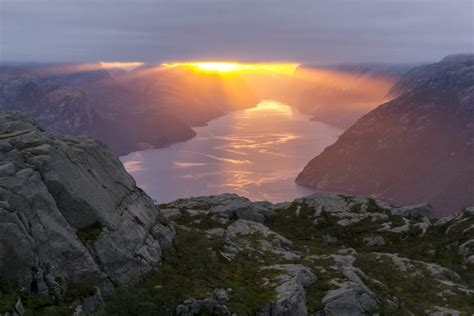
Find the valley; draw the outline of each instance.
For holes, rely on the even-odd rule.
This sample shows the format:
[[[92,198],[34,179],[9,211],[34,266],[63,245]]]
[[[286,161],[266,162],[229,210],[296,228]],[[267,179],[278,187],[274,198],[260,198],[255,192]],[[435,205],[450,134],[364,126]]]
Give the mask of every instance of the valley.
[[[167,147],[136,152],[120,157],[126,169],[135,179],[138,185],[153,198],[161,203],[188,196],[216,194],[230,192],[246,196],[253,200],[269,200],[273,202],[280,202],[309,194],[313,191],[293,183],[297,174],[315,153],[319,153],[330,144],[334,143],[343,130],[321,122],[312,121],[309,115],[302,114],[296,109],[284,103],[272,100],[263,100],[254,107],[244,110],[232,112],[209,122],[206,126],[195,128],[197,136],[190,140]]]

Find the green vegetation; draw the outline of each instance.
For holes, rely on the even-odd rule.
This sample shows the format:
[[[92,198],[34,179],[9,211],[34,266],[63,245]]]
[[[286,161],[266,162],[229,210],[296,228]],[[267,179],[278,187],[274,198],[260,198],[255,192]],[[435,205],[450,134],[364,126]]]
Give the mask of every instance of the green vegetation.
[[[194,216],[183,210],[181,210],[182,216],[175,222],[178,224],[191,226],[198,229],[205,230],[221,227],[225,227],[226,226],[217,221],[216,215],[211,213],[204,213],[205,211]]]
[[[376,202],[373,198],[368,198],[367,205],[367,212],[380,212],[380,208]]]
[[[371,278],[380,282],[367,283],[376,293],[381,302],[378,310],[384,314],[389,314],[394,311],[394,305],[389,303],[384,299],[392,297],[397,297],[402,310],[397,309],[396,313],[403,314],[411,312],[417,315],[421,315],[435,306],[443,306],[456,309],[467,314],[474,310],[474,300],[468,295],[457,290],[453,287],[449,287],[444,285],[438,281],[437,277],[433,277],[425,268],[418,265],[415,266],[415,271],[401,272],[399,268],[395,266],[390,258],[384,257],[378,257],[373,254],[359,254],[354,265],[360,268]],[[442,294],[444,290],[446,293]]]
[[[83,228],[77,229],[76,233],[79,239],[84,243],[88,241],[95,240],[102,233],[104,226],[99,222],[97,221],[95,222],[89,226]]]
[[[201,300],[211,297],[215,289],[233,289],[228,292],[229,300],[225,304],[231,311],[240,315],[251,315],[275,300],[276,277],[283,272],[277,269],[263,269],[269,265],[291,263],[272,251],[273,246],[299,254],[303,258],[291,262],[309,267],[317,277],[317,281],[306,288],[307,307],[310,313],[324,309],[321,301],[328,291],[337,288],[336,282],[346,282],[346,278],[337,267],[330,255],[340,253],[344,249],[353,248],[356,252],[354,266],[361,269],[362,273],[357,273],[377,296],[380,302],[376,311],[382,315],[422,314],[436,306],[446,306],[466,313],[474,309],[474,304],[470,296],[462,292],[462,287],[471,288],[474,283],[474,268],[466,266],[458,250],[459,245],[473,237],[472,233],[465,233],[474,223],[474,216],[466,213],[463,218],[449,221],[442,225],[430,226],[425,233],[417,226],[420,221],[390,214],[380,209],[375,200],[369,199],[366,205],[357,202],[351,197],[345,197],[353,213],[383,213],[388,216],[383,219],[369,216],[354,224],[343,226],[337,223],[341,219],[322,209],[316,218],[314,208],[304,203],[292,203],[289,208],[276,211],[277,215],[270,218],[265,223],[270,229],[291,241],[291,245],[280,245],[273,235],[265,236],[259,232],[238,236],[231,241],[241,250],[231,261],[222,255],[229,245],[224,237],[206,234],[206,230],[219,227],[224,229],[236,219],[231,219],[226,222],[213,213],[202,212],[191,215],[183,210],[176,226],[177,238],[173,247],[164,252],[161,265],[144,277],[142,281],[132,287],[119,287],[109,299],[102,313],[117,315],[174,315],[177,305],[190,298]],[[19,296],[31,315],[60,315],[70,313],[66,305],[77,299],[93,295],[96,290],[86,282],[71,283],[62,303],[35,295],[22,293],[3,280],[0,284],[0,313],[10,311]],[[438,264],[458,273],[462,278],[453,280],[448,274],[433,275],[423,262],[412,261],[408,271],[401,271],[389,256],[381,255],[376,252],[397,254],[401,257]],[[77,234],[84,243],[97,238],[103,232],[103,226],[96,222],[88,227],[77,230]],[[408,231],[400,233],[379,230],[385,222],[394,227],[410,224]],[[367,246],[367,239],[381,236],[385,244]],[[444,284],[440,280],[457,282],[461,286]],[[215,315],[213,311],[201,311],[201,315]],[[57,280],[60,284],[66,280]]]
[[[80,282],[74,282],[70,283],[67,292],[66,291],[65,301],[70,302],[74,301],[75,299],[79,299],[91,296],[97,293],[96,292],[95,288],[91,285],[91,283],[86,281],[82,281]]]
[[[277,272],[270,270],[261,270],[251,253],[242,253],[230,262],[229,262],[219,254],[225,244],[223,238],[208,238],[205,233],[194,229],[190,230],[178,229],[176,246],[164,253],[162,265],[155,271],[151,273],[140,283],[135,288],[119,290],[110,300],[106,311],[119,315],[127,315],[125,311],[130,309],[138,311],[143,315],[172,315],[177,305],[190,298],[203,299],[209,296],[216,288],[231,289],[230,300],[226,305],[233,311],[240,315],[247,315],[269,303],[274,297],[274,289],[270,286],[263,286],[263,278],[272,276]]]
[[[8,312],[12,313],[14,310],[14,306],[19,297],[26,311],[24,316],[49,315],[71,315],[71,310],[63,303],[56,301],[49,297],[33,294],[25,293],[4,279],[0,278],[0,315]]]

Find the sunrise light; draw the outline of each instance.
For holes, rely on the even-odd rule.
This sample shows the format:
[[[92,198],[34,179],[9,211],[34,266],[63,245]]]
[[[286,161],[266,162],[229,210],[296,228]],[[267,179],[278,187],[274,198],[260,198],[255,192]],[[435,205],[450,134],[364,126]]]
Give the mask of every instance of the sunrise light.
[[[118,68],[126,70],[132,70],[137,68],[143,65],[145,63],[141,62],[107,62],[103,61],[99,63],[101,64],[101,66],[106,69],[116,69]]]
[[[284,74],[293,74],[296,68],[300,64],[294,63],[250,63],[228,62],[218,61],[220,62],[187,62],[165,63],[161,65],[166,68],[183,67],[188,68],[203,72],[227,73],[236,72],[272,72]]]

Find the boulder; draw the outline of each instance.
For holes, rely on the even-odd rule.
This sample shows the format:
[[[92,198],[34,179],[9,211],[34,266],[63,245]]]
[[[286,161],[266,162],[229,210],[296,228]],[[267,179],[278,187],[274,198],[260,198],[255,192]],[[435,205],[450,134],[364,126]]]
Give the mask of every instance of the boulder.
[[[400,215],[409,218],[417,218],[426,217],[429,219],[434,219],[435,217],[435,212],[432,206],[428,203],[423,203],[421,204],[401,207],[392,211],[392,213],[396,215]]]
[[[160,212],[162,221],[168,223],[173,222],[177,220],[182,217],[182,213],[181,212],[179,209],[161,209]]]
[[[3,164],[0,180],[0,257],[8,259],[0,261],[0,276],[8,279],[23,289],[36,293],[51,294],[61,298],[72,284],[83,283],[98,287],[104,295],[110,294],[115,284],[132,284],[160,262],[163,245],[160,241],[166,231],[168,240],[172,239],[172,232],[160,223],[160,214],[158,209],[147,195],[137,187],[133,179],[125,170],[120,161],[98,142],[87,138],[61,137],[45,132],[23,114],[15,113],[0,114],[0,160]]]
[[[305,288],[306,287],[316,282],[317,278],[311,271],[309,268],[299,264],[279,264],[265,267],[263,269],[277,270],[281,272],[273,281],[277,283],[276,291],[277,295],[276,301],[271,303],[268,307],[258,313],[259,316],[267,316],[278,315],[291,316],[308,315],[306,303]]]
[[[358,284],[350,282],[348,282],[339,288],[334,290],[330,290],[322,300],[322,303],[326,305],[323,310],[325,316],[351,316],[368,314],[374,310],[378,305],[376,296],[370,291],[369,291],[364,287]]]
[[[250,220],[258,222],[262,222],[267,218],[274,215],[273,204],[265,201],[259,202],[252,202],[248,199],[234,194],[226,193],[220,195],[196,197],[181,199],[179,199],[168,204],[169,207],[199,210],[205,210],[222,215],[229,218]]]

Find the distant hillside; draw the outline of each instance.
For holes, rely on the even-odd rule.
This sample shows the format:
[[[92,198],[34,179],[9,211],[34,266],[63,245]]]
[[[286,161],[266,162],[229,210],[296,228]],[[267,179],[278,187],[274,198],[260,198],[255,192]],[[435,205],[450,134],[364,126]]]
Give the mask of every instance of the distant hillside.
[[[212,74],[201,74],[181,69],[168,69],[144,68],[129,72],[117,72],[113,78],[100,64],[26,64],[0,67],[0,111],[17,110],[28,114],[47,130],[64,134],[93,136],[103,141],[117,154],[124,154],[137,150],[154,147],[161,147],[192,138],[195,134],[191,127],[205,124],[210,120],[233,110],[254,106],[258,100],[241,81],[235,80],[228,84],[224,79]]]
[[[403,75],[399,82],[392,88],[390,94],[400,96],[395,99],[378,107],[362,118],[345,132],[334,145],[330,146],[321,154],[310,161],[296,179],[297,183],[322,190],[330,190],[373,195],[401,203],[414,203],[420,201],[430,201],[443,215],[454,209],[459,209],[474,203],[474,55],[448,56],[439,63],[417,67]]]

